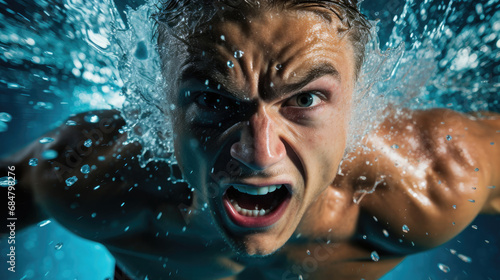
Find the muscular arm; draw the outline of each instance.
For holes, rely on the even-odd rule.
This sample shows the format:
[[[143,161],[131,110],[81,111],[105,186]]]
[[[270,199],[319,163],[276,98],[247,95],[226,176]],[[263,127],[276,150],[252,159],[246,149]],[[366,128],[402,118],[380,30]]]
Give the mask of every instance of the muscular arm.
[[[159,191],[158,185],[165,183],[170,173],[168,165],[159,163],[142,168],[138,165],[137,156],[140,152],[140,146],[135,144],[124,145],[127,135],[119,132],[124,123],[117,111],[99,111],[91,113],[99,115],[99,120],[93,124],[84,120],[84,116],[90,113],[84,113],[71,118],[72,124],[65,124],[41,137],[54,138],[52,143],[41,144],[37,141],[20,152],[3,161],[1,166],[2,170],[15,165],[18,182],[16,186],[16,214],[18,218],[17,229],[33,224],[43,219],[54,218],[70,230],[86,238],[98,241],[115,236],[143,231],[147,229],[153,207],[166,202],[173,198],[166,186]],[[48,150],[57,151],[57,157],[53,159],[44,159],[42,153]],[[38,166],[28,166],[29,158],[38,158]],[[72,184],[66,182],[70,178],[78,179]],[[123,229],[128,226],[129,230],[125,234]],[[89,174],[84,174],[85,170],[88,166]]]
[[[360,229],[370,240],[394,254],[406,254],[437,246],[449,240],[460,232],[480,213],[499,213],[500,155],[500,117],[494,114],[481,118],[475,118],[448,110],[436,109],[435,110],[410,112],[387,119],[374,134],[367,139],[366,146],[352,153],[342,166],[344,176],[340,176],[338,181],[352,186],[358,190],[357,197],[362,210]]]

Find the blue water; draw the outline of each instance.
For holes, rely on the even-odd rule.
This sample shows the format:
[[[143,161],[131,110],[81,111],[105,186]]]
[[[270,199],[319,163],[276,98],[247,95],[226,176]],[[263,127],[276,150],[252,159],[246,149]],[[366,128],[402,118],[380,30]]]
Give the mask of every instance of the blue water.
[[[125,75],[117,70],[123,61],[118,50],[110,43],[114,33],[124,29],[126,22],[134,24],[133,12],[125,13],[127,5],[136,9],[143,1],[97,1],[60,0],[14,1],[0,0],[0,46],[2,50],[0,57],[0,111],[12,115],[12,121],[0,123],[0,158],[8,155],[24,146],[48,130],[57,127],[69,114],[96,108],[121,108],[126,97],[134,100],[133,92],[120,96],[121,85],[134,85],[138,80],[126,81]],[[401,57],[394,72],[387,62],[383,68],[390,74],[376,76],[388,78],[385,83],[373,83],[370,94],[374,96],[383,94],[396,103],[414,108],[449,107],[459,111],[486,110],[500,112],[499,96],[500,80],[500,22],[499,1],[419,1],[377,0],[363,3],[362,8],[370,19],[380,19],[378,37],[382,51],[390,47],[391,58]],[[35,226],[17,234],[17,273],[13,274],[6,271],[7,240],[0,240],[0,279],[75,279],[84,280],[105,279],[112,276],[114,260],[101,245],[78,238],[53,221],[43,227]],[[429,251],[411,256],[382,279],[500,279],[499,247],[500,216],[480,216],[461,234],[444,245]],[[404,81],[400,75],[409,69],[427,71],[429,76],[414,75]],[[449,267],[447,274],[438,268],[438,263]],[[143,39],[137,38],[129,42],[132,47]],[[431,34],[441,34],[436,38],[428,40]],[[416,90],[414,84],[424,84]]]

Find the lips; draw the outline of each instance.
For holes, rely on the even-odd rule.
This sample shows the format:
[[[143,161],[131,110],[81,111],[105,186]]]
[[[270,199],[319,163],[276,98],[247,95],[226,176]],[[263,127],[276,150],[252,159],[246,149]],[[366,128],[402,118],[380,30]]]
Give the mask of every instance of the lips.
[[[283,215],[290,201],[291,196],[290,192],[285,184],[270,185],[264,186],[257,186],[241,184],[233,184],[227,189],[223,197],[223,204],[229,218],[235,225],[246,228],[259,228],[271,226],[279,220]]]

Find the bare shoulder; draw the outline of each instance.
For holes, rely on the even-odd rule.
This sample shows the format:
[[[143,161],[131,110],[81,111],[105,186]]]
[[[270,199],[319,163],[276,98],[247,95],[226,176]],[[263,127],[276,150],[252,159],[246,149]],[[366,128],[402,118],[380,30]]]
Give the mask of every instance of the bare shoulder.
[[[500,150],[499,145],[500,118],[493,113],[480,118],[442,109],[434,109],[426,111],[404,111],[388,118],[366,139],[365,146],[354,151],[343,163],[344,175],[339,180],[354,187],[355,195],[362,210],[361,229],[374,235],[372,240],[394,253],[405,254],[437,246],[447,241],[463,230],[480,212],[498,213],[494,206],[498,196],[498,190],[491,187],[498,182]]]

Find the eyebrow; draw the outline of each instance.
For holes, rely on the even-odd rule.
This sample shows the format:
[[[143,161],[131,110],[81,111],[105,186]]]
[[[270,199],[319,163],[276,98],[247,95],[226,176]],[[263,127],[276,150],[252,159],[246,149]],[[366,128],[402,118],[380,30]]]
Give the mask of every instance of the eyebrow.
[[[286,92],[291,92],[299,90],[304,87],[311,82],[323,76],[329,75],[333,76],[336,80],[340,81],[340,75],[336,68],[332,65],[328,63],[321,63],[316,65],[311,69],[307,72],[304,78],[300,81],[292,84],[285,85],[282,89]]]

